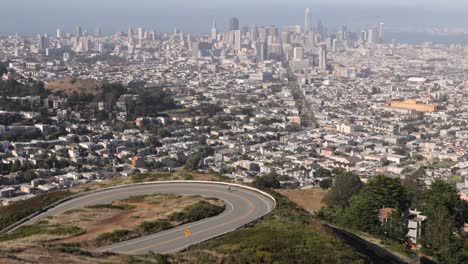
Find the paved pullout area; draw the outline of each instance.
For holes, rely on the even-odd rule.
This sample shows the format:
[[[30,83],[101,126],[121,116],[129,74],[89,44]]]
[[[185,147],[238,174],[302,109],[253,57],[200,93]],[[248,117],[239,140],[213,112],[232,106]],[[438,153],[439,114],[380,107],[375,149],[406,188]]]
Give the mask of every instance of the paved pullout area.
[[[101,191],[73,199],[54,207],[25,223],[32,224],[48,216],[55,216],[68,210],[81,208],[92,205],[112,203],[114,201],[122,200],[134,195],[146,195],[156,193],[186,195],[197,195],[218,198],[225,203],[225,211],[217,216],[190,223],[151,235],[138,238],[95,249],[103,252],[107,251],[124,254],[145,254],[151,252],[164,254],[179,251],[191,245],[216,237],[234,230],[267,214],[274,209],[275,203],[272,197],[253,189],[232,185],[230,191],[225,183],[201,182],[160,182],[145,184],[124,186]],[[190,235],[186,236],[183,232],[190,229]]]

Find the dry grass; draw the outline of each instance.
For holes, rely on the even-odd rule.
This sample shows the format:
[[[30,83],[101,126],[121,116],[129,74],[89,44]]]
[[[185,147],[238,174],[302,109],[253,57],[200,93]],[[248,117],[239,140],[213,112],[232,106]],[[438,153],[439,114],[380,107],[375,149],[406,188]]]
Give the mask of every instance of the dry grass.
[[[88,94],[95,95],[101,92],[101,84],[94,80],[88,80],[74,79],[70,77],[60,79],[47,83],[46,89],[55,92],[62,92],[68,95],[72,95],[75,91],[79,94]]]
[[[322,201],[325,196],[328,192],[328,190],[324,190],[319,188],[311,188],[313,189],[301,190],[290,190],[292,189],[275,190],[285,196],[292,201],[305,209],[310,211],[312,210],[316,210],[320,209],[323,205]]]
[[[128,261],[122,256],[111,256],[88,252],[94,245],[95,239],[101,234],[122,229],[136,229],[143,221],[154,221],[167,218],[170,214],[181,211],[190,206],[202,201],[222,206],[222,200],[209,199],[199,196],[188,196],[156,194],[146,196],[137,196],[124,200],[115,202],[111,205],[126,205],[127,210],[115,208],[86,208],[68,211],[54,217],[42,220],[40,225],[45,226],[53,225],[74,226],[86,229],[86,233],[74,236],[35,235],[15,240],[0,242],[0,264],[7,263],[19,264],[32,263],[124,263]],[[79,244],[77,252],[63,252],[61,246]]]
[[[221,203],[221,201],[211,201],[199,196],[188,196],[170,195],[157,194],[148,196],[138,196],[132,199],[114,202],[113,205],[131,205],[135,208],[130,210],[125,210],[105,208],[87,208],[62,214],[49,220],[49,224],[55,224],[75,226],[86,229],[88,231],[81,235],[57,241],[57,243],[64,243],[85,242],[93,240],[101,234],[123,229],[134,230],[144,221],[154,221],[167,218],[170,214],[181,211],[187,207],[202,201]]]

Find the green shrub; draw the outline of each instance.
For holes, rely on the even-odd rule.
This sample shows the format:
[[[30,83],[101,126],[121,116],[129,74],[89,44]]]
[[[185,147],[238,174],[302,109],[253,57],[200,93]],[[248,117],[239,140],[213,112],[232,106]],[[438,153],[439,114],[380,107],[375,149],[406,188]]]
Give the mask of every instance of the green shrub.
[[[153,222],[146,221],[140,224],[138,229],[145,233],[154,233],[162,231],[168,229],[172,227],[170,223],[168,221],[164,220],[159,220],[155,221],[151,221]]]
[[[64,226],[58,225],[48,226],[36,225],[26,225],[19,228],[9,233],[0,236],[0,241],[5,241],[18,239],[27,237],[35,235],[44,234],[61,236],[68,235],[77,235],[86,231],[81,228],[73,226]]]
[[[212,204],[204,201],[201,201],[196,204],[190,206],[186,208],[181,212],[177,212],[170,215],[169,218],[170,221],[173,221],[185,223],[197,221],[210,217],[212,217],[217,215],[224,211],[225,207]]]
[[[136,237],[136,235],[133,231],[124,229],[120,230],[114,230],[116,231],[101,234],[96,238],[96,242],[99,244],[103,244],[111,242],[111,243],[115,243],[123,241]]]
[[[3,229],[32,214],[55,202],[65,198],[73,194],[68,191],[55,191],[57,192],[52,192],[41,194],[29,199],[23,201],[19,201],[7,206],[0,208],[0,229]]]

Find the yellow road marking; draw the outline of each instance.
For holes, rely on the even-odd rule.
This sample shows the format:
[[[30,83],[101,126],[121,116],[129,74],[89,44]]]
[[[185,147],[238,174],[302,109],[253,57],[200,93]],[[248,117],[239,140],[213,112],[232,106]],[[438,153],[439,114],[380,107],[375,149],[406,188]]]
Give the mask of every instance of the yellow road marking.
[[[214,226],[195,232],[191,233],[191,236],[195,235],[215,229],[238,221],[243,219],[247,217],[251,214],[256,210],[256,206],[252,202],[246,198],[242,196],[232,193],[225,192],[213,190],[209,190],[209,192],[221,193],[237,197],[245,201],[252,208],[249,212],[245,214],[240,217],[227,222]],[[85,204],[93,203],[97,201],[119,196],[120,195],[109,195],[100,197],[89,201],[83,202],[75,206],[59,212],[55,215],[62,213],[65,211],[78,208]],[[137,251],[141,251],[150,248],[155,247],[175,241],[185,238],[185,236],[181,236],[176,238],[168,240],[142,248],[127,252],[132,253]],[[168,190],[196,191],[200,191],[200,189],[182,188],[172,188]],[[146,193],[149,191],[135,191],[132,193]],[[158,193],[156,190],[154,193]]]
[[[243,197],[239,195],[232,194],[244,200],[251,206],[251,210],[247,213],[240,217],[225,223],[214,226],[195,232],[192,233],[192,236],[198,234],[209,231],[213,229],[227,225],[236,222],[245,218],[251,214],[255,211],[256,207],[253,203],[244,197]],[[168,240],[142,248],[130,251],[127,253],[132,253],[150,248],[155,247],[175,241],[185,238],[184,236],[181,236],[176,238]]]

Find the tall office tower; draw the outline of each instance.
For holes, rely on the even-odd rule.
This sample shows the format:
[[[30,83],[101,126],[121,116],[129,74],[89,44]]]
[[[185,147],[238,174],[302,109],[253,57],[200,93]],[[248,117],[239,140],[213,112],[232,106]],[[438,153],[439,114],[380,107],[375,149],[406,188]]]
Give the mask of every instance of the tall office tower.
[[[289,32],[288,31],[284,31],[282,32],[281,33],[281,39],[282,43],[287,44],[291,43],[291,36]]]
[[[377,31],[374,27],[374,29],[369,29],[367,35],[367,42],[370,44],[377,44],[378,37],[377,35]]]
[[[274,26],[270,26],[266,27],[267,36],[267,40],[269,36],[271,40],[271,41],[276,42],[277,42],[278,38],[278,28]]]
[[[253,25],[251,28],[251,41],[257,41],[259,37],[259,33],[258,28],[256,25]]]
[[[84,52],[89,52],[91,49],[92,44],[90,39],[86,35],[86,37],[81,38],[81,51]]]
[[[295,47],[293,50],[293,59],[296,60],[302,60],[304,56],[304,48],[302,47]]]
[[[381,22],[379,25],[379,42],[382,43],[384,42],[384,36],[385,38],[384,29],[384,23]]]
[[[99,43],[98,46],[98,52],[100,53],[104,53],[105,49],[104,48],[104,44],[103,43]]]
[[[190,34],[187,34],[187,47],[190,51],[192,48],[192,39]]]
[[[346,39],[347,39],[347,28],[346,26],[342,26],[340,31],[337,36],[338,40],[343,41]]]
[[[183,46],[187,45],[185,43],[185,36],[184,32],[181,31],[179,34],[179,40],[181,45]]]
[[[306,8],[305,11],[304,29],[304,33],[307,33],[311,31],[311,12],[309,8]]]
[[[229,20],[229,31],[239,30],[239,20],[236,18],[234,17]]]
[[[332,44],[332,50],[335,54],[338,50],[338,39],[334,38],[336,39],[333,39]]]
[[[241,49],[241,31],[239,30],[235,30],[234,33],[234,48],[237,53],[239,53]]]
[[[361,41],[363,42],[367,42],[368,37],[367,35],[367,31],[363,30],[361,32]]]
[[[81,37],[82,35],[82,28],[79,26],[77,26],[76,29],[76,37]]]
[[[264,27],[260,27],[259,32],[259,38],[264,41],[266,41],[268,38],[268,30]]]
[[[212,23],[211,34],[211,38],[212,40],[216,40],[217,38],[217,34],[216,19],[214,18]]]
[[[58,28],[56,33],[56,37],[59,39],[62,39],[63,37],[63,32],[62,28]]]
[[[127,38],[127,42],[129,43],[133,43],[133,32],[131,28],[128,29]]]
[[[153,41],[156,39],[156,35],[155,31],[151,31],[149,34],[149,38],[152,42]]]
[[[48,34],[42,35],[43,34],[39,35],[38,34],[39,42],[39,47],[38,45],[39,50],[44,51],[49,48],[49,39],[47,35]]]
[[[144,36],[144,29],[140,27],[140,28],[137,29],[137,34],[138,40],[142,40]]]
[[[327,66],[327,50],[326,45],[322,44],[319,48],[319,69],[322,70],[326,70]]]
[[[315,41],[314,34],[311,33],[313,32],[309,32],[305,37],[304,42],[304,47],[306,51],[311,51],[315,46]]]
[[[331,50],[332,48],[332,43],[333,45],[332,40],[332,38],[331,37],[327,37],[326,39],[325,37],[325,42],[327,49],[327,50]]]
[[[267,43],[263,41],[258,41],[256,47],[256,52],[257,62],[262,62],[266,60],[268,55],[268,47]]]
[[[191,44],[192,50],[191,48],[192,53],[192,57],[197,58],[201,57],[200,56],[199,44],[198,42],[194,42]]]
[[[100,27],[98,27],[97,29],[96,27],[96,32],[95,33],[96,37],[101,37],[102,33],[102,31]]]
[[[318,34],[322,37],[325,31],[325,29],[323,23],[320,21],[318,21],[317,26],[317,34]]]
[[[273,43],[273,44],[268,45],[268,59],[271,60],[281,61],[282,57],[282,48],[281,44],[277,43]]]

